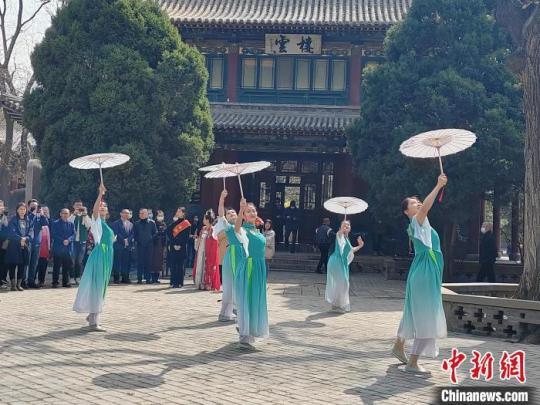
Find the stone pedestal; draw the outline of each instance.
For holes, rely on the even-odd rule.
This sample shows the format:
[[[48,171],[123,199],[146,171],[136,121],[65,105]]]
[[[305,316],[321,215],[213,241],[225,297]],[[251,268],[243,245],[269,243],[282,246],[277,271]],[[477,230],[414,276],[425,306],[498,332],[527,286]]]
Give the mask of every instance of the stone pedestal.
[[[40,179],[41,175],[42,167],[41,163],[39,159],[30,159],[28,162],[26,172],[26,182],[25,201],[28,201],[33,198],[37,198],[40,190]]]

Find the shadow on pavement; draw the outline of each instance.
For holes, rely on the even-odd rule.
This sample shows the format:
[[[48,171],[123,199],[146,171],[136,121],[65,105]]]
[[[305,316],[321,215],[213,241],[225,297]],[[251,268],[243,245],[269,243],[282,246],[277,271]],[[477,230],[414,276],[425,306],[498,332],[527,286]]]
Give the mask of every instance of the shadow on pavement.
[[[135,342],[152,341],[160,339],[161,337],[155,334],[130,333],[116,333],[114,334],[109,334],[105,335],[105,339],[110,340],[120,341],[127,342]]]
[[[372,405],[377,401],[391,398],[414,390],[431,386],[435,386],[435,383],[430,381],[430,376],[421,376],[409,374],[395,364],[389,366],[384,376],[377,377],[374,383],[369,385],[345,390],[344,393],[356,396],[360,398],[365,405]]]

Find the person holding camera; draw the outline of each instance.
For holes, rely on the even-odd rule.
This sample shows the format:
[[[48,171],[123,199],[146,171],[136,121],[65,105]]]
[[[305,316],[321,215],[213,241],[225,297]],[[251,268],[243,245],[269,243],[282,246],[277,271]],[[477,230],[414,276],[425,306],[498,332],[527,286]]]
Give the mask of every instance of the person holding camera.
[[[7,289],[7,269],[4,262],[8,241],[8,225],[7,210],[4,204],[3,200],[0,200],[0,289]]]
[[[28,201],[29,214],[28,212],[28,218],[31,224],[31,228],[33,229],[32,242],[31,246],[29,246],[29,255],[28,272],[26,282],[23,278],[22,286],[26,288],[39,288],[36,284],[37,267],[39,259],[40,248],[42,236],[42,230],[44,226],[49,226],[49,222],[46,216],[43,215],[41,207],[36,199],[32,199]]]
[[[73,242],[73,267],[71,277],[76,285],[77,285],[83,269],[83,263],[86,253],[86,247],[89,231],[91,226],[91,222],[86,208],[83,204],[81,200],[76,200],[73,205],[73,213],[69,218],[69,222],[74,223],[75,233],[75,238]]]
[[[29,260],[29,251],[32,244],[32,237],[33,231],[31,222],[27,215],[27,208],[26,203],[22,202],[17,205],[16,214],[9,222],[8,229],[8,238],[9,242],[7,248],[5,256],[5,261],[9,274],[12,291],[23,291],[22,283],[24,276],[24,270]]]
[[[70,280],[70,275],[72,271],[73,264],[72,262],[73,242],[75,238],[75,231],[74,224],[68,221],[70,214],[69,209],[63,208],[60,212],[60,218],[53,222],[51,228],[53,260],[53,281],[52,288],[58,288],[60,268],[62,268],[62,283],[63,287],[71,287]]]

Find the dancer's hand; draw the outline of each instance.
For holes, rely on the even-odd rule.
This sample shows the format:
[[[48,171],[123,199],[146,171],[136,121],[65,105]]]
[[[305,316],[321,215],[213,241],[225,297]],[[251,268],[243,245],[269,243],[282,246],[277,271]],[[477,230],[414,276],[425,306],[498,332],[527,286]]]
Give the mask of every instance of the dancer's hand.
[[[223,190],[222,191],[220,197],[221,200],[224,201],[228,195],[228,191],[225,189]]]
[[[439,175],[437,183],[437,187],[442,188],[446,186],[448,180],[446,175],[444,174],[440,174],[442,175]]]
[[[363,248],[364,244],[364,242],[361,236],[358,236],[357,241],[357,242],[359,249]]]
[[[242,208],[246,208],[247,206],[247,202],[245,198],[242,198],[240,201],[240,206],[241,210]]]
[[[104,196],[107,190],[102,182],[99,187],[99,191],[100,195]]]

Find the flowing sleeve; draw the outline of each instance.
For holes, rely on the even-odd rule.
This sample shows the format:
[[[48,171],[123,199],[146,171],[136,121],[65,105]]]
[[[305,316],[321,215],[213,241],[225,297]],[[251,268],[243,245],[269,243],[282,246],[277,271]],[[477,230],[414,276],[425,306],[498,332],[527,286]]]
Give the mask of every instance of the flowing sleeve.
[[[96,219],[92,217],[90,221],[91,229],[90,227],[94,240],[95,244],[99,244],[101,241],[102,236],[103,232],[101,218]]]
[[[241,243],[245,251],[246,255],[246,257],[249,256],[249,249],[248,251],[249,245],[249,241],[245,229],[242,227],[239,232],[235,232],[235,235],[240,243]]]
[[[220,232],[225,231],[231,226],[224,217],[219,217],[217,222],[215,226],[213,228],[212,236],[217,239],[217,235],[218,236]]]
[[[354,259],[354,250],[353,252],[352,246],[349,240],[346,240],[346,242],[349,246],[350,248],[347,259],[348,260],[348,264],[350,265]]]
[[[430,249],[432,248],[432,240],[431,238],[432,234],[431,230],[431,226],[427,217],[425,219],[422,225],[420,225],[415,216],[411,221],[412,232],[412,236],[417,239],[421,241],[424,245]]]

